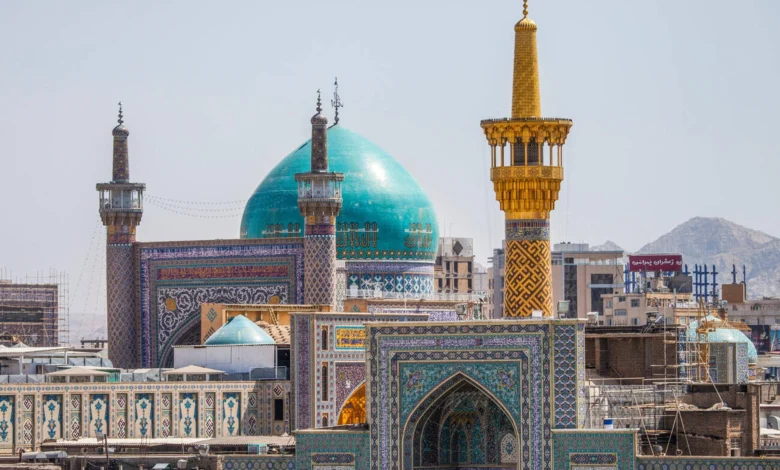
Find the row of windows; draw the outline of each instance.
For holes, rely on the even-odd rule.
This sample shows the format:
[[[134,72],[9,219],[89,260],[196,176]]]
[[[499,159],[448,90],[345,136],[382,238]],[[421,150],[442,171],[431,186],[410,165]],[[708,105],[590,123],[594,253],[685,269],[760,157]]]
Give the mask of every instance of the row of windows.
[[[631,299],[630,301],[630,305],[632,308],[636,308],[640,307],[640,299]],[[606,308],[613,308],[613,302],[611,299],[606,301]],[[618,299],[617,303],[625,303],[627,298],[623,296],[619,296]]]
[[[619,321],[608,318],[606,321],[606,325],[609,326],[623,326],[625,325],[625,321]],[[631,325],[634,326],[638,326],[639,324],[639,319],[635,318],[634,317],[631,321]],[[604,324],[604,322],[599,322],[600,326]]]

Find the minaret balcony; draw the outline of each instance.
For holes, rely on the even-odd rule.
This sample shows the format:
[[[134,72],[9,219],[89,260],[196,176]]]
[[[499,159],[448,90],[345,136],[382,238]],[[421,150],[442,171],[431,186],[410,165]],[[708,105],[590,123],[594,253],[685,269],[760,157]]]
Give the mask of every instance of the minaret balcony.
[[[338,173],[304,173],[302,174],[296,174],[295,178],[298,184],[298,196],[299,200],[303,199],[315,201],[320,200],[324,202],[331,200],[341,200],[342,196],[341,184],[345,175]]]
[[[97,184],[97,189],[99,193],[99,209],[101,213],[106,212],[143,212],[143,191],[146,186],[142,184],[124,183],[120,184],[114,183]]]

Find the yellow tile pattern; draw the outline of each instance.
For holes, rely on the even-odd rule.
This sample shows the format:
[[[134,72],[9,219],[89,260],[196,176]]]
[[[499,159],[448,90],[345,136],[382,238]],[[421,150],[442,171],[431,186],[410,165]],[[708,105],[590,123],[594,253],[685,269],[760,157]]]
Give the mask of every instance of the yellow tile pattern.
[[[541,108],[539,78],[536,37],[536,24],[528,18],[524,18],[515,25],[515,49],[513,83],[512,118],[535,117],[541,117]]]

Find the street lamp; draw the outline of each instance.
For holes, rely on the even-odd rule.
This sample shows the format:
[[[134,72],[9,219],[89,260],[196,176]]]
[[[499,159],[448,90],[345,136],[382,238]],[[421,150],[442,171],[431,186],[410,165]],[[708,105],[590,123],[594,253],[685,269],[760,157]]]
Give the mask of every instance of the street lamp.
[[[106,459],[106,469],[108,470],[110,467],[109,453],[108,449],[107,440],[107,434],[99,431],[97,432],[96,433],[96,437],[98,441],[103,441]]]

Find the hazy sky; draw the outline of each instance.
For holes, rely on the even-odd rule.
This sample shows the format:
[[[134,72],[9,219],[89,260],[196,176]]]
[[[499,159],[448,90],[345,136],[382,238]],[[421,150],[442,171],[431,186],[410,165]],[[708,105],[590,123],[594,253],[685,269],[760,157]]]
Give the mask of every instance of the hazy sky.
[[[338,75],[344,104],[341,123],[369,138],[395,156],[420,183],[436,204],[442,232],[474,238],[478,260],[484,261],[504,230],[488,174],[488,148],[478,123],[481,119],[507,116],[510,111],[514,23],[522,17],[520,0],[424,1],[399,0],[376,7],[375,2],[337,1],[262,2],[258,1],[34,2],[0,1],[0,193],[2,224],[0,235],[0,266],[17,276],[56,269],[69,273],[72,325],[90,329],[103,321],[80,313],[105,312],[104,231],[100,228],[95,183],[111,180],[111,132],[116,120],[116,101],[123,100],[130,137],[131,180],[147,183],[147,195],[189,201],[233,201],[246,199],[274,164],[308,138],[316,88],[322,88],[328,99],[334,76]],[[561,198],[552,217],[553,240],[601,243],[609,239],[632,251],[693,216],[720,216],[776,236],[780,235],[777,134],[780,99],[780,1],[702,0],[530,0],[530,16],[537,21],[544,115],[574,119],[566,151],[566,171]],[[140,241],[238,237],[240,212],[216,213],[235,217],[204,219],[177,215],[148,204],[137,236]]]

